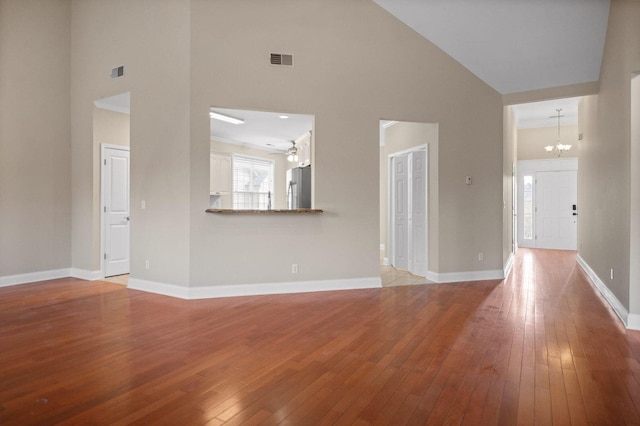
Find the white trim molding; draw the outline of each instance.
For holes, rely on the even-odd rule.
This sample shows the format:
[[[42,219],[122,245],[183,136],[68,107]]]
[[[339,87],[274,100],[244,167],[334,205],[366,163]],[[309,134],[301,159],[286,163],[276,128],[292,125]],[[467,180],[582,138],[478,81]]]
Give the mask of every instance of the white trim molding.
[[[75,268],[62,268],[60,269],[43,271],[21,274],[6,276],[0,276],[0,287],[1,287],[32,283],[43,281],[71,277],[91,281],[100,280],[104,278],[100,270],[92,271]]]
[[[293,282],[250,284],[192,287],[161,283],[133,278],[129,278],[128,288],[184,299],[198,299],[264,295],[298,293],[378,288],[382,287],[380,277],[349,279]]]
[[[556,158],[533,160],[518,160],[517,165],[518,174],[525,172],[548,171],[561,171],[578,170],[578,157],[572,157],[566,158]]]
[[[620,319],[626,328],[636,329],[640,329],[639,315],[633,315],[633,320],[635,327],[631,327],[629,320],[629,314],[627,309],[623,305],[592,269],[582,257],[578,254],[576,258],[578,264],[584,271],[593,287],[598,291],[610,306]]]
[[[100,270],[95,270],[93,271],[75,268],[71,268],[69,276],[80,279],[91,281],[99,280],[104,279],[104,276]]]
[[[503,275],[504,279],[508,278],[509,275],[512,269],[514,261],[514,257],[513,253],[510,253],[505,263],[503,270]]]
[[[3,287],[16,285],[32,283],[49,280],[70,277],[70,268],[63,268],[61,269],[50,270],[5,276],[0,276],[0,287]]]
[[[505,278],[504,271],[502,270],[486,270],[482,271],[456,272],[443,273],[439,273],[428,271],[425,278],[436,283],[449,283],[475,281],[496,280],[501,280]]]
[[[157,282],[129,277],[127,287],[130,289],[143,291],[163,295],[184,299],[189,299],[189,287],[172,284],[161,283]]]

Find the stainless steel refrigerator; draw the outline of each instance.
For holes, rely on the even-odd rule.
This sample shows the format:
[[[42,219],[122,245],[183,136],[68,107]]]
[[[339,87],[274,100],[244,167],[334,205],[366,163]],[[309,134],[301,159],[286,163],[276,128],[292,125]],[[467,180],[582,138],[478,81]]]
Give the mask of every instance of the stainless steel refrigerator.
[[[301,167],[291,169],[291,177],[288,186],[288,205],[289,209],[311,209],[311,166]]]

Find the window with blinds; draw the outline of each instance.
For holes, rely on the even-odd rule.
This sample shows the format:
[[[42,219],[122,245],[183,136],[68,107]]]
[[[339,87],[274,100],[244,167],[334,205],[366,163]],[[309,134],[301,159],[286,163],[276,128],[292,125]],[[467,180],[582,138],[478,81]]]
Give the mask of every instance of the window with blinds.
[[[233,209],[248,209],[265,210],[271,208],[272,204],[273,189],[274,161],[259,158],[234,155],[232,167],[233,171]]]

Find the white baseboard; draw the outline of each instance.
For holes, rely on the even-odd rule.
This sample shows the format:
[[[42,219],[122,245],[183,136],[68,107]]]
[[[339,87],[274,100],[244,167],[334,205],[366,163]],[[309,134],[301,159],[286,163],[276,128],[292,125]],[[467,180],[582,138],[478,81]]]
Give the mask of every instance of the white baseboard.
[[[129,276],[127,288],[131,289],[169,296],[184,299],[189,299],[189,287],[172,284],[161,283],[152,281],[133,278]]]
[[[70,268],[63,268],[61,269],[50,270],[5,276],[0,276],[0,287],[17,285],[42,281],[55,279],[69,277],[70,275]]]
[[[606,300],[625,326],[627,328],[638,330],[640,330],[640,316],[636,315],[633,315],[633,328],[631,323],[628,311],[611,291],[597,275],[581,256],[578,254],[576,258],[579,265],[586,274],[590,282]]]
[[[100,270],[92,271],[81,269],[75,268],[71,268],[70,272],[70,276],[72,277],[91,281],[103,279],[104,277]]]
[[[630,313],[627,318],[627,323],[626,327],[627,329],[636,330],[640,330],[640,315],[636,314],[632,314]]]
[[[428,271],[425,277],[429,280],[438,283],[447,283],[460,282],[473,281],[496,280],[500,280],[504,279],[504,270],[486,270],[484,271],[454,272],[448,273],[437,273]]]
[[[189,287],[130,278],[128,288],[185,299],[197,299],[261,295],[331,291],[376,288],[382,288],[381,279],[378,277],[353,279],[309,281],[276,283],[251,284],[193,287]]]
[[[503,269],[503,273],[504,279],[508,278],[509,275],[512,269],[514,260],[514,256],[513,253],[510,253],[506,262]]]

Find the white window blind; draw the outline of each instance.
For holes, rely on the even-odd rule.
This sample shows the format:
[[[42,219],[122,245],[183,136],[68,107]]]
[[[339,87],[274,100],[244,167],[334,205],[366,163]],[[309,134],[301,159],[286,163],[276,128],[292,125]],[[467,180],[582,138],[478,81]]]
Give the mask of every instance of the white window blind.
[[[252,209],[265,210],[271,207],[272,203],[273,186],[274,162],[270,160],[263,159],[238,155],[233,155],[233,209]]]

